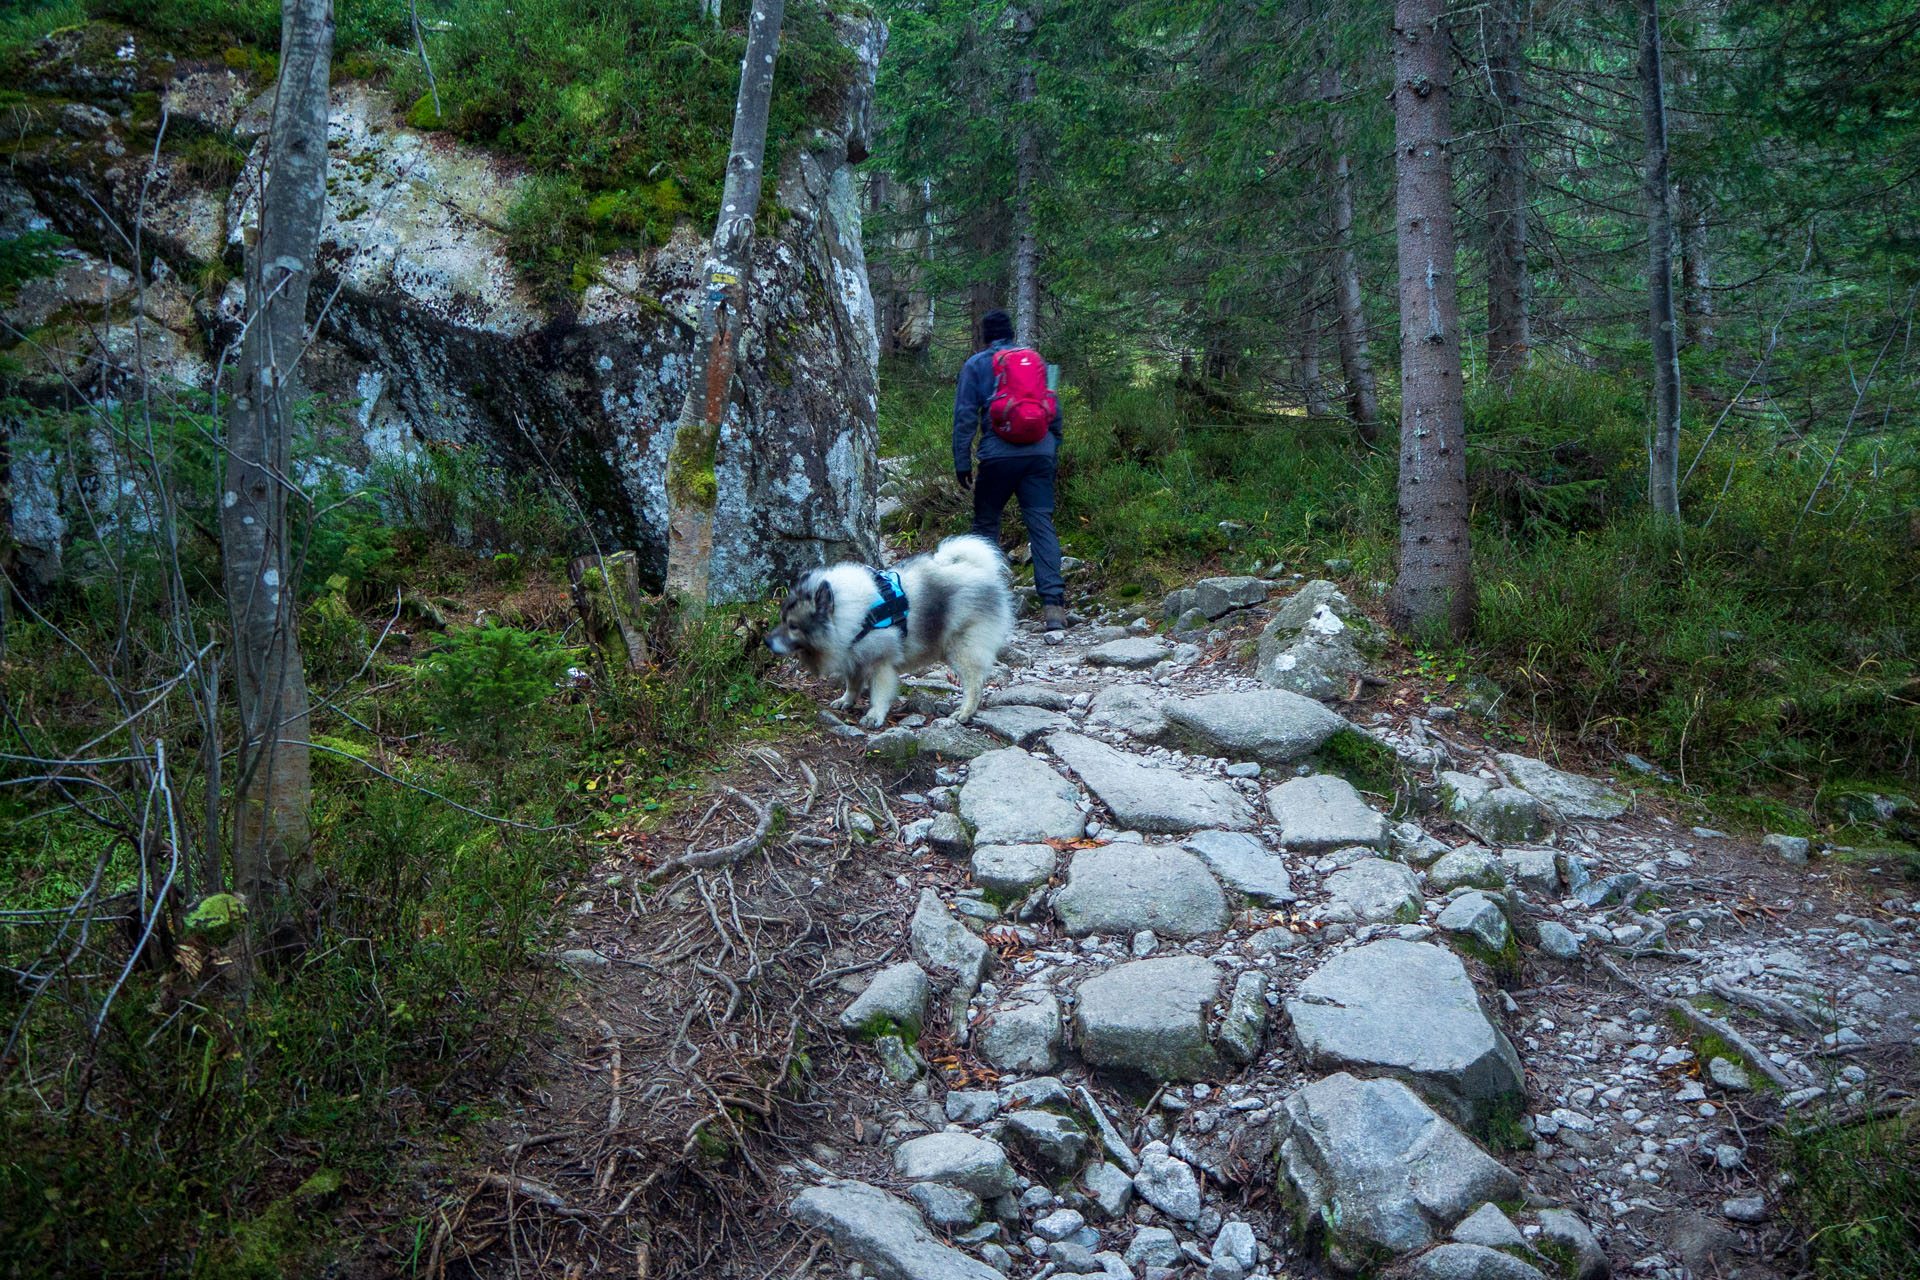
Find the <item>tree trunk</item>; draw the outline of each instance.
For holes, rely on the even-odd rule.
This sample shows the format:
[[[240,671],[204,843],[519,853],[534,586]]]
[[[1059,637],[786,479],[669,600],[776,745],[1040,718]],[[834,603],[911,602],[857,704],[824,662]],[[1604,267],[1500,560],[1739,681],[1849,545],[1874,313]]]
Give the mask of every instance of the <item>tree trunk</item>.
[[[1337,337],[1349,412],[1363,441],[1372,444],[1378,437],[1379,414],[1377,388],[1370,358],[1353,231],[1354,216],[1353,181],[1346,145],[1344,116],[1337,111],[1330,120],[1329,181],[1333,204],[1333,257]],[[1341,90],[1338,72],[1330,67],[1322,72],[1323,95],[1331,99],[1339,97]]]
[[[785,0],[753,0],[719,216],[703,272],[703,312],[689,380],[668,462],[669,548],[666,589],[689,613],[698,614],[708,605],[714,505],[717,499],[716,461],[719,432],[730,400],[732,377],[746,305],[744,282],[754,238],[754,220],[761,194],[766,135]]]
[[[1645,143],[1645,195],[1648,211],[1650,321],[1656,422],[1649,454],[1649,502],[1657,518],[1677,523],[1679,516],[1678,480],[1679,424],[1681,388],[1673,284],[1674,224],[1668,153],[1658,0],[1640,0],[1641,85]]]
[[[1013,208],[1015,330],[1018,343],[1030,347],[1037,342],[1039,288],[1033,198],[1038,166],[1038,146],[1030,114],[1035,97],[1035,73],[1031,49],[1037,18],[1034,7],[1015,11],[1011,18],[1019,47],[1014,96],[1018,118],[1016,124],[1016,190]]]
[[[279,83],[271,123],[257,230],[246,261],[246,325],[228,425],[226,480],[221,513],[224,583],[229,607],[239,732],[234,765],[235,808],[232,856],[235,889],[246,898],[259,929],[269,933],[284,924],[310,869],[309,702],[298,644],[296,570],[289,545],[290,453],[298,391],[297,366],[305,344],[305,313],[326,199],[328,79],[334,32],[331,0],[284,0]]]
[[[1498,124],[1489,150],[1488,223],[1488,276],[1489,368],[1493,377],[1504,382],[1527,363],[1530,344],[1527,251],[1527,204],[1524,126],[1524,85],[1521,73],[1523,30],[1522,0],[1496,0],[1486,51],[1486,70],[1495,100]]]
[[[1459,321],[1456,292],[1452,186],[1449,45],[1444,0],[1397,0],[1393,24],[1397,236],[1401,337],[1402,414],[1398,488],[1400,529],[1398,574],[1387,602],[1393,626],[1405,632],[1463,634],[1469,627],[1475,605],[1470,554]]]
[[[869,291],[873,300],[876,332],[882,356],[896,355],[896,332],[901,321],[903,305],[892,265],[892,252],[901,238],[897,235],[890,238],[884,249],[869,255],[867,262]],[[892,185],[888,172],[874,168],[861,176],[866,216],[863,225],[872,227],[887,226],[892,198]]]
[[[1303,262],[1298,277],[1298,287],[1302,308],[1299,323],[1299,374],[1305,410],[1310,417],[1332,417],[1334,412],[1328,400],[1321,372],[1321,301],[1311,265]]]
[[[913,225],[904,242],[909,264],[904,287],[904,310],[895,339],[896,351],[924,360],[931,342],[934,322],[934,300],[927,281],[932,255],[934,215],[931,194],[931,180],[926,180],[914,186]]]
[[[1682,260],[1682,301],[1685,344],[1690,347],[1711,347],[1714,337],[1710,261],[1707,237],[1707,214],[1704,202],[1696,200],[1681,201],[1684,212],[1680,237]]]

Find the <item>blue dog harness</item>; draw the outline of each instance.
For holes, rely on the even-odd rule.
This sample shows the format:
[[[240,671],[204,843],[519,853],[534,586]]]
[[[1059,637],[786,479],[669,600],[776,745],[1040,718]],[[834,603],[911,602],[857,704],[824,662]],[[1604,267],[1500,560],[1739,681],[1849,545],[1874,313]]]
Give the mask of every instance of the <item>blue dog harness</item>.
[[[872,571],[880,600],[867,611],[861,628],[851,643],[856,644],[875,630],[905,625],[908,613],[908,603],[897,573]]]

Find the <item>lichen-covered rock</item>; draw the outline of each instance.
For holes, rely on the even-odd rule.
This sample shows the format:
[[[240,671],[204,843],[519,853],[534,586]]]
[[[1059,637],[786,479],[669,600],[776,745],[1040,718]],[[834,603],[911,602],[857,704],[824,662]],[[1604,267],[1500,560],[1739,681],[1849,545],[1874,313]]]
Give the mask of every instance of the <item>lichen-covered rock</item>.
[[[1370,657],[1383,646],[1378,629],[1356,609],[1335,583],[1321,580],[1308,583],[1281,605],[1259,636],[1255,674],[1268,685],[1321,700],[1346,696],[1351,678],[1368,670]]]
[[[430,444],[538,487],[564,489],[604,547],[637,549],[645,578],[658,582],[666,559],[664,464],[688,378],[705,243],[686,225],[659,249],[607,255],[575,303],[556,306],[537,295],[514,265],[503,227],[529,180],[525,166],[411,127],[387,92],[349,80],[331,89],[328,195],[312,304],[321,329],[300,373],[305,390],[343,409],[336,426],[323,414],[310,479],[330,472],[358,487],[373,466],[420,466]],[[860,205],[850,166],[868,149],[872,82],[886,28],[874,17],[840,23],[856,64],[847,93],[786,157],[771,196],[783,210],[779,232],[754,244],[734,396],[718,436],[711,591],[716,600],[746,599],[825,561],[875,557],[877,337],[861,242]],[[116,115],[126,97],[152,92],[193,126],[262,149],[272,94],[256,97],[244,78],[205,58],[175,57],[138,32],[106,40],[97,24],[62,33],[33,52],[27,87],[66,98],[85,135],[32,134],[15,144],[0,191],[0,237],[41,225],[61,233],[102,268],[137,223],[160,274],[190,280],[218,261],[232,268],[257,206],[257,163],[243,166],[235,186],[213,185],[169,146],[155,162],[129,145]],[[219,350],[236,336],[243,290],[236,280],[183,329],[158,318],[141,346],[161,359],[151,372],[203,391]],[[105,367],[126,358],[112,349],[121,316],[93,329],[108,339],[92,357]],[[26,529],[38,545],[71,537],[70,520]],[[75,370],[28,370],[27,376],[63,388]]]

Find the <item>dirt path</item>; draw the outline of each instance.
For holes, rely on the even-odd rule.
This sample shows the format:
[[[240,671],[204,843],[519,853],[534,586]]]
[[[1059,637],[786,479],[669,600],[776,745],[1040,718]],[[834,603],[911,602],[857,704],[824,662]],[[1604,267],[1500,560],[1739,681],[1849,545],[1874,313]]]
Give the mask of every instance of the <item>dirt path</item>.
[[[990,893],[950,810],[991,826],[996,797],[1024,815],[1046,807],[1011,783],[961,789],[1013,756],[983,723],[965,731],[935,719],[950,698],[935,680],[912,692],[877,742],[841,726],[801,743],[741,751],[715,805],[627,846],[574,894],[569,966],[579,977],[528,1088],[489,1135],[498,1152],[433,1241],[436,1263],[488,1274],[698,1276],[941,1275],[1073,1273],[1210,1276],[1312,1274],[1364,1242],[1296,1228],[1302,1158],[1283,1159],[1303,1088],[1341,1075],[1402,1077],[1496,1153],[1518,1182],[1515,1251],[1554,1275],[1554,1206],[1588,1222],[1613,1270],[1666,1278],[1798,1271],[1760,1139],[1785,1113],[1830,1108],[1844,1115],[1909,1097],[1920,997],[1912,961],[1915,895],[1894,869],[1821,858],[1799,867],[1755,843],[1706,833],[1643,799],[1617,818],[1562,818],[1543,834],[1496,848],[1441,811],[1415,809],[1366,848],[1338,833],[1314,839],[1270,798],[1298,773],[1329,779],[1324,755],[1249,769],[1248,750],[1180,750],[1155,710],[1204,695],[1264,696],[1241,656],[1291,584],[1278,583],[1271,603],[1229,613],[1188,646],[1157,653],[1139,628],[1077,626],[1060,646],[1023,627],[984,721],[1028,747],[1085,829],[1052,834],[1053,871],[1032,895]],[[1434,1065],[1314,1043],[1294,1018],[1332,1002],[1301,985],[1322,970],[1396,956],[1382,942],[1465,960],[1480,1010],[1432,1029],[1444,1041],[1488,1018],[1525,1072],[1513,1104]],[[1421,685],[1354,683],[1332,709],[1397,751],[1402,796],[1433,792],[1441,769],[1513,781],[1472,715],[1433,710]],[[1117,971],[1128,984],[1192,963],[1218,978],[1207,1008],[1187,1015],[1203,1042],[1199,1068],[1163,1070],[1109,1044],[1093,979]],[[934,979],[919,1035],[870,1044],[841,1027],[840,1014],[876,973],[913,959]],[[677,855],[740,841],[774,802],[788,813],[752,857],[641,890],[647,873]],[[1749,1090],[1727,1089],[1701,1062],[1704,1023],[1675,1020],[1677,999],[1747,1042]],[[958,1138],[1003,1152],[1010,1183],[938,1166]],[[1494,948],[1441,924],[1484,900],[1518,939]],[[1411,901],[1379,913],[1354,884],[1379,875],[1416,884]],[[1224,826],[1269,860],[1241,866],[1193,833]],[[1146,668],[1092,664],[1113,642],[1145,651]],[[1222,1018],[1258,1012],[1249,1062]],[[1427,1243],[1445,1239],[1458,1212],[1426,1212]],[[1549,956],[1545,925],[1560,926],[1578,957]],[[1045,1114],[1081,1135],[1064,1143],[1034,1130]],[[1284,871],[1287,901],[1259,876]],[[1094,1106],[1116,1132],[1100,1143]]]

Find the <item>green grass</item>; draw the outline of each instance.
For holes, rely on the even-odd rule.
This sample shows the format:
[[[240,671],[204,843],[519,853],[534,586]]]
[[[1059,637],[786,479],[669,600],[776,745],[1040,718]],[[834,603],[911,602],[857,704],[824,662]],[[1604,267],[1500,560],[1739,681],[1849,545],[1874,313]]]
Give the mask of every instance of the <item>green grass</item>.
[[[1789,1134],[1781,1153],[1783,1168],[1792,1175],[1792,1185],[1785,1197],[1785,1211],[1806,1237],[1809,1273],[1816,1280],[1905,1280],[1920,1273],[1920,1128],[1912,1111],[1903,1117],[1846,1127],[1822,1127],[1818,1120]]]
[[[1687,531],[1679,550],[1648,525],[1643,498],[1645,401],[1638,381],[1545,365],[1504,393],[1478,386],[1467,402],[1479,606],[1474,635],[1460,648],[1426,656],[1439,670],[1487,672],[1507,691],[1498,733],[1552,726],[1599,746],[1635,750],[1681,777],[1694,795],[1735,796],[1767,830],[1825,830],[1857,820],[1859,790],[1911,793],[1920,709],[1920,557],[1909,514],[1920,502],[1920,442],[1909,433],[1870,440],[1844,451],[1813,514],[1800,515],[1825,465],[1825,454],[1762,422],[1721,430],[1683,494]],[[1125,385],[1093,403],[1068,388],[1056,523],[1068,552],[1099,567],[1094,591],[1140,608],[1197,574],[1275,565],[1321,577],[1327,558],[1352,561],[1341,577],[1360,600],[1369,581],[1391,579],[1395,517],[1393,455],[1360,450],[1343,424],[1282,416],[1256,426],[1206,426],[1168,385]],[[882,452],[910,455],[921,542],[965,528],[968,507],[950,478],[951,383],[888,367],[882,378]],[[1690,425],[1682,455],[1690,461],[1704,434]]]

